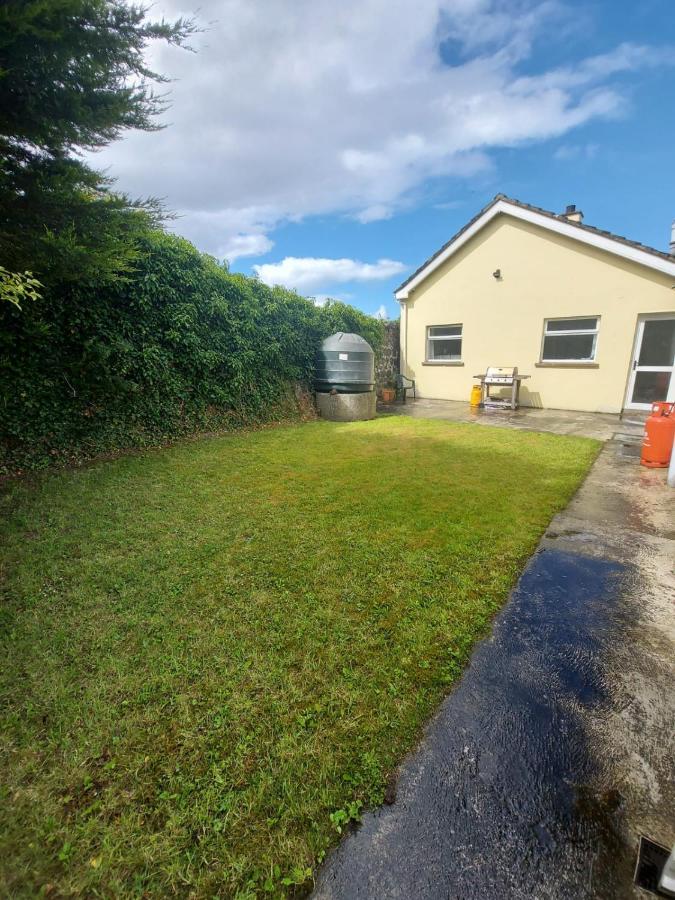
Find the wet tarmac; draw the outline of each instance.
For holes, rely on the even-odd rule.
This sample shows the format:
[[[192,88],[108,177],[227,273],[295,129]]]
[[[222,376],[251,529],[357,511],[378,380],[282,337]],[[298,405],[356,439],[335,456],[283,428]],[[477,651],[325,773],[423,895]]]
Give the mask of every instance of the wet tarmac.
[[[570,900],[648,897],[631,884],[640,832],[648,834],[668,847],[675,839],[675,794],[673,760],[675,609],[673,502],[662,473],[640,469],[630,446],[618,438],[608,443],[583,487],[566,511],[555,518],[496,622],[490,637],[477,647],[467,670],[430,724],[420,745],[401,765],[394,804],[366,814],[361,825],[329,857],[316,881],[315,898],[457,898]]]
[[[594,756],[588,752],[581,708],[601,713],[608,701],[600,649],[623,624],[617,597],[629,572],[621,565],[549,549],[534,556],[510,602],[496,622],[492,637],[478,648],[467,672],[429,729],[424,745],[401,773],[395,805],[367,817],[359,831],[349,837],[328,866],[317,888],[316,897],[391,898],[555,897],[618,896],[614,867],[602,865],[597,846],[611,842],[615,799],[591,798],[583,788],[593,777]]]

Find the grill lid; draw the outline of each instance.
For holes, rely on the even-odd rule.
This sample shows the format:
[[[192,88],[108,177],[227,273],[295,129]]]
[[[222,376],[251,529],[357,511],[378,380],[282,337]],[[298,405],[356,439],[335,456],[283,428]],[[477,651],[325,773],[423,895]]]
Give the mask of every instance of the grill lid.
[[[489,384],[512,384],[514,378],[518,373],[518,367],[497,367],[491,366],[487,368],[485,376],[485,382]]]

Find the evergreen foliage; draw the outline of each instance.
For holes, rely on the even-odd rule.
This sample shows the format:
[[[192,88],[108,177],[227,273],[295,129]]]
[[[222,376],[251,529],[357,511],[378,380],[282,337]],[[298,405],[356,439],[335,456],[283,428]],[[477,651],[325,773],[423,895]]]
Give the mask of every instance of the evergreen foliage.
[[[181,46],[195,29],[191,21],[181,19],[173,23],[147,21],[145,7],[116,0],[6,0],[0,6],[0,262],[12,272],[30,271],[43,282],[97,278],[101,280],[129,269],[137,253],[135,237],[157,223],[161,215],[157,201],[135,202],[120,194],[110,193],[110,181],[86,164],[79,151],[100,148],[129,128],[152,130],[159,127],[155,118],[165,107],[165,100],[152,86],[166,80],[144,64],[144,51],[153,39]]]
[[[127,277],[104,283],[86,280],[49,287],[39,301],[24,304],[21,310],[6,302],[0,306],[0,470],[9,471],[89,456],[123,447],[142,446],[201,430],[225,429],[298,414],[290,386],[310,381],[319,341],[336,330],[357,331],[377,349],[382,338],[382,323],[342,303],[331,303],[321,308],[290,290],[268,287],[256,279],[231,273],[214,259],[200,253],[186,240],[156,230],[141,237],[134,272]]]
[[[0,5],[0,301],[0,472],[39,466],[51,460],[79,458],[114,449],[160,442],[178,434],[262,421],[295,411],[290,385],[309,380],[319,339],[337,329],[354,330],[377,345],[381,328],[374,320],[340,303],[320,308],[294,293],[234,274],[184,241],[156,229],[163,214],[157,201],[134,202],[112,190],[110,181],[87,165],[79,151],[100,148],[129,128],[153,130],[166,102],[153,86],[166,80],[146,66],[143,54],[152,40],[183,46],[196,27],[190,20],[149,22],[146,7],[123,0],[8,0]]]

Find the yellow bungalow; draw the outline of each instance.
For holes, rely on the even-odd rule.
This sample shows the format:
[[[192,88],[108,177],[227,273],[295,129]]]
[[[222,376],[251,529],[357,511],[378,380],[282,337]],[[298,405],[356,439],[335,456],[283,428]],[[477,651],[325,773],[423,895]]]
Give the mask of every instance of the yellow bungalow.
[[[520,405],[611,413],[627,410],[648,410],[655,400],[675,401],[675,242],[669,254],[584,224],[582,213],[571,205],[561,216],[499,195],[394,292],[401,305],[401,372],[415,379],[418,397],[467,401],[475,376],[491,366],[516,367],[530,378],[521,384]]]

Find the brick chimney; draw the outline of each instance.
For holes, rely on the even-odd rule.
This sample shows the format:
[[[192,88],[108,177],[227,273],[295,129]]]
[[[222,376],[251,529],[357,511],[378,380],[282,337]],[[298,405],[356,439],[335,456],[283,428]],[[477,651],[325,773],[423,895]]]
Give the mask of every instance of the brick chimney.
[[[569,221],[577,223],[581,223],[583,219],[583,213],[579,210],[577,210],[576,205],[571,204],[566,207],[565,212],[561,215]]]

